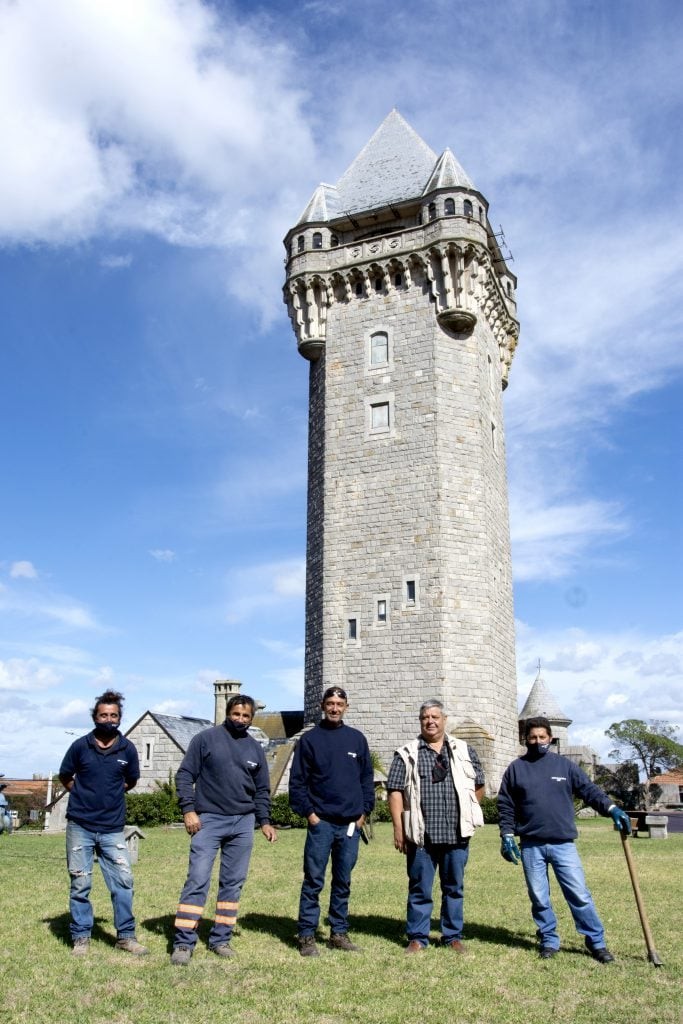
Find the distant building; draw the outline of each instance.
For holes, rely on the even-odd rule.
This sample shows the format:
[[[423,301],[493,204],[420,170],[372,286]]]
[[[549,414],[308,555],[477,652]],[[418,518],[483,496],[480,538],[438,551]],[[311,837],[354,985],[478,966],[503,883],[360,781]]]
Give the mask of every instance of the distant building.
[[[653,776],[649,780],[651,784],[658,786],[662,791],[657,803],[659,807],[671,809],[678,809],[683,807],[683,770],[672,770],[672,771]]]

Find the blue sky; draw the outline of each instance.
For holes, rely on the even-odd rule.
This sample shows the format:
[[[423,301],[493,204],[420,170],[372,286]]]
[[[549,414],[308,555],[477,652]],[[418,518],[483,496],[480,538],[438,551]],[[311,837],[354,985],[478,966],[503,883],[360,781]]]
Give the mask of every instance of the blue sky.
[[[680,73],[683,7],[673,0],[642,5],[631,0],[423,3],[417,22],[414,3],[210,3],[195,0],[0,0],[0,307],[2,311],[0,449],[4,470],[0,506],[0,771],[16,777],[55,770],[73,732],[86,731],[91,698],[110,684],[126,693],[128,726],[146,709],[211,717],[213,679],[232,677],[271,708],[300,707],[303,681],[307,365],[299,356],[282,300],[284,232],[297,220],[318,181],[336,181],[394,105],[437,153],[449,146],[491,205],[491,222],[503,225],[517,277],[521,335],[505,399],[512,525],[520,702],[527,696],[540,657],[543,677],[573,722],[571,737],[606,753],[605,727],[625,717],[662,718],[683,726],[681,584],[682,181]]]

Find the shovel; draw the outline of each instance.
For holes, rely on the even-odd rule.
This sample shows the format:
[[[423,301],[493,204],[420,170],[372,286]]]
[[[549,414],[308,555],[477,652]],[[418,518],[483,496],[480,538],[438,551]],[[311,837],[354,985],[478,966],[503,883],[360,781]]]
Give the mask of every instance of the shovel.
[[[654,947],[654,942],[648,919],[638,881],[636,869],[628,840],[629,835],[620,829],[620,835],[630,877],[648,953],[648,960],[656,967],[664,966]]]

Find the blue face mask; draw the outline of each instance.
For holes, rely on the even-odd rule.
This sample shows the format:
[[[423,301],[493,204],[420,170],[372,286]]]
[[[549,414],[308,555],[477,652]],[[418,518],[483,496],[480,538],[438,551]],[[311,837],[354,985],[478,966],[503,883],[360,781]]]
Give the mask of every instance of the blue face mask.
[[[549,743],[542,744],[538,743],[533,744],[527,743],[526,746],[528,756],[534,759],[540,758],[546,754],[550,748],[551,744]]]

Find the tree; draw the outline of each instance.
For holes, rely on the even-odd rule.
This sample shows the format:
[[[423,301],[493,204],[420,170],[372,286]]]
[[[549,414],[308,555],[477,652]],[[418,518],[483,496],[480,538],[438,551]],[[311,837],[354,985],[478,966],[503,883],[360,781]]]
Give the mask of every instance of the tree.
[[[613,767],[599,764],[595,766],[594,782],[612,797],[624,808],[635,809],[645,805],[645,786],[640,783],[638,766],[632,761],[624,761]]]
[[[611,725],[605,734],[618,746],[607,755],[618,762],[622,760],[622,748],[626,748],[628,759],[634,761],[644,776],[645,797],[646,807],[652,804],[661,791],[653,779],[663,771],[683,768],[683,746],[677,739],[678,728],[662,720],[652,720],[648,726],[643,720],[629,719]]]

